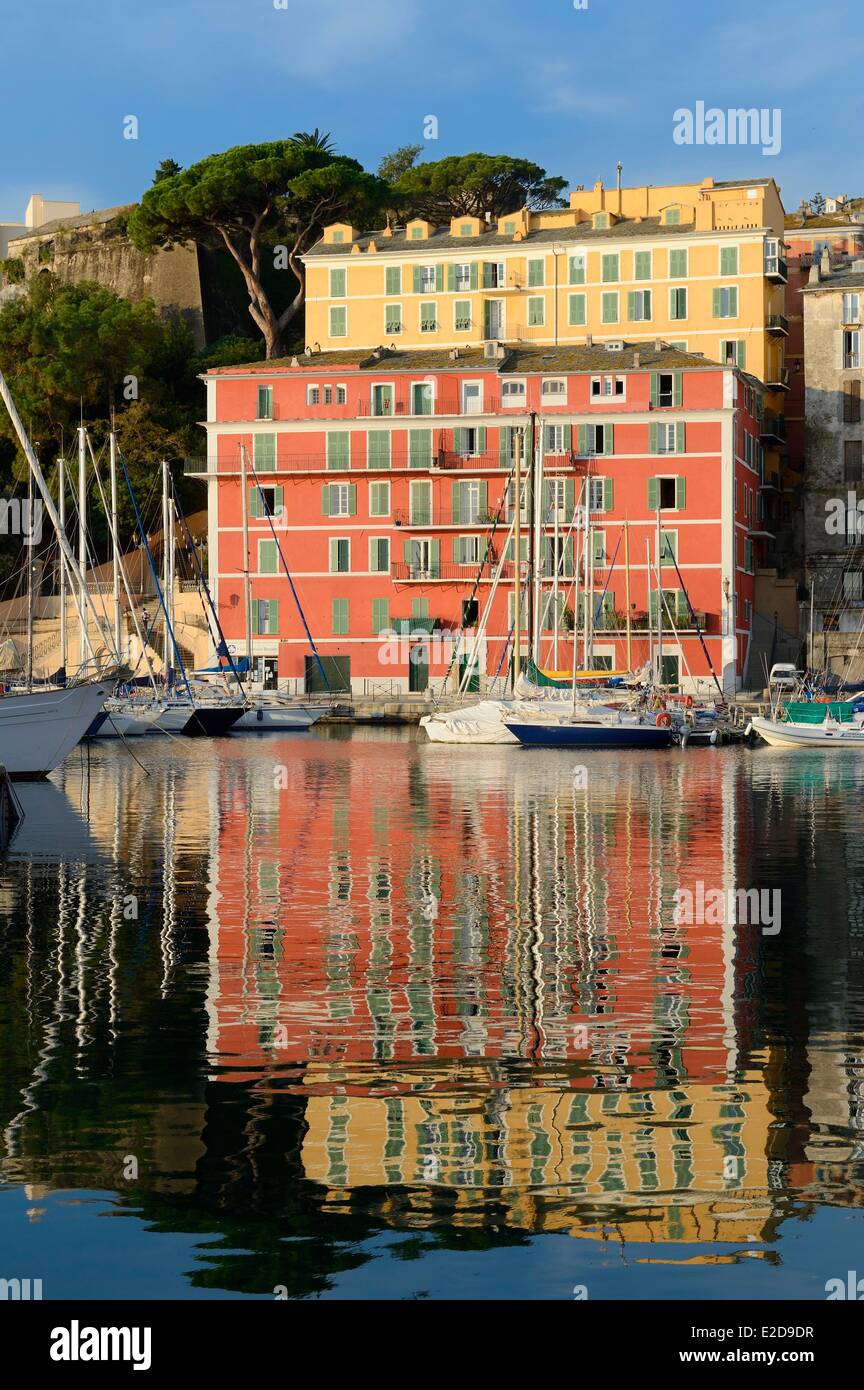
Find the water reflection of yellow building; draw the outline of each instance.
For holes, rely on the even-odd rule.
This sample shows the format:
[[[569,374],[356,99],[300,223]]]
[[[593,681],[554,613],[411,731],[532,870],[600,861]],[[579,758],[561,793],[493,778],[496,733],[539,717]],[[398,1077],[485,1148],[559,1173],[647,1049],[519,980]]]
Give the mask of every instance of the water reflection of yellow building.
[[[567,1083],[479,1090],[480,1077],[465,1077],[465,1090],[435,1092],[436,1077],[430,1073],[426,1093],[418,1093],[416,1072],[411,1094],[398,1094],[398,1080],[388,1074],[391,1095],[352,1094],[340,1068],[339,1093],[333,1093],[334,1073],[325,1066],[307,1071],[306,1136],[301,1154],[306,1177],[328,1189],[325,1205],[338,1210],[359,1199],[367,1213],[377,1188],[382,1217],[398,1207],[406,1225],[436,1225],[443,1217],[465,1227],[488,1224],[492,1202],[496,1221],[513,1228],[591,1236],[619,1231],[632,1241],[744,1243],[765,1238],[777,1214],[769,1192],[768,1139],[772,1119],[766,1087],[757,1077],[741,1086],[695,1084],[663,1091],[575,1089]]]

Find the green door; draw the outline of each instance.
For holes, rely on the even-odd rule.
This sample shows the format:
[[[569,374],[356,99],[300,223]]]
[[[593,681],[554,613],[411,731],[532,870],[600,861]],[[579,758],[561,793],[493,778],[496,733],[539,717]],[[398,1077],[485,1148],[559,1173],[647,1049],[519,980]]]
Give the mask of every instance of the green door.
[[[422,643],[412,644],[409,650],[409,692],[424,693],[428,689],[429,675],[429,660],[428,647]]]

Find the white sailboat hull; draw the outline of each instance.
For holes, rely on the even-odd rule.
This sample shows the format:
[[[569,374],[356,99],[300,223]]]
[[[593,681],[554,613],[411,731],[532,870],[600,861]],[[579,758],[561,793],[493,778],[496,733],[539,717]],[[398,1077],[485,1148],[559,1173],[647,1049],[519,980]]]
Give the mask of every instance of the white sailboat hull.
[[[551,715],[570,717],[573,711],[572,699],[568,697],[555,699],[548,698],[531,701],[503,701],[487,700],[466,708],[422,717],[420,723],[430,741],[438,743],[491,745],[496,744],[518,744],[518,740],[504,722],[504,718],[520,718],[547,717]],[[579,704],[578,712],[590,718],[593,711],[601,712],[605,707]]]
[[[277,704],[258,706],[247,710],[234,726],[234,731],[241,732],[295,731],[300,732],[307,730],[321,717],[321,711],[314,711],[299,707],[281,706]]]
[[[96,683],[61,689],[9,695],[0,700],[0,762],[13,778],[42,778],[54,770],[79,743],[111,692],[111,683]]]
[[[864,751],[864,728],[831,720],[821,724],[798,724],[776,721],[756,716],[751,721],[752,727],[766,743],[774,747],[839,747]]]

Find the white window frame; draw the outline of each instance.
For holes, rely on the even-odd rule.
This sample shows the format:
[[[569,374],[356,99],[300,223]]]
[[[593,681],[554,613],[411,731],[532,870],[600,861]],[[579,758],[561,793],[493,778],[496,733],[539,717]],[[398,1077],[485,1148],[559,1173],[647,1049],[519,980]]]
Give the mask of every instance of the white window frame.
[[[527,296],[526,307],[526,327],[545,327],[546,323],[545,311],[546,307],[546,299],[545,295],[532,295]],[[541,307],[541,314],[539,322],[531,322],[531,311],[530,307],[532,303],[536,304],[539,303]]]
[[[469,418],[475,415],[482,415],[484,403],[484,381],[481,379],[463,379],[460,384],[460,414]],[[479,409],[470,411],[466,409],[466,387],[479,387]]]
[[[527,400],[527,378],[508,378],[502,382],[501,391],[501,402],[502,408],[512,408],[519,409],[523,408]],[[505,387],[511,389],[505,391]]]
[[[463,299],[454,299],[453,304],[453,331],[461,333],[464,332],[470,332],[474,322],[473,314],[471,312],[471,301]],[[468,320],[466,326],[461,326],[457,318],[457,305],[467,303],[469,308]]]
[[[670,322],[679,323],[687,320],[689,316],[689,303],[688,286],[684,285],[676,285],[669,288],[668,318]],[[675,298],[682,294],[684,297],[684,305],[685,311],[683,315],[678,315],[673,312]]]
[[[391,485],[389,480],[382,480],[372,479],[369,486],[368,503],[369,517],[376,519],[390,517],[392,508],[391,497]],[[371,499],[373,494],[372,490],[376,487],[386,489],[386,510],[381,512],[373,512]]]
[[[420,302],[418,312],[418,329],[421,334],[426,334],[438,332],[440,327],[438,313],[437,301],[426,300]],[[424,310],[433,309],[434,319],[431,327],[424,327]]]
[[[373,535],[368,537],[368,568],[370,574],[389,574],[392,559],[391,552],[391,538],[388,536],[377,536]],[[382,542],[386,543],[387,547],[387,563],[385,568],[373,567],[373,546],[376,547]]]
[[[347,517],[351,515],[350,508],[351,495],[350,490],[351,484],[329,482],[328,486],[330,490],[328,496],[328,515],[331,519],[335,517]],[[334,506],[334,502],[337,498],[340,502],[339,506]],[[341,500],[344,500],[344,511],[341,507]],[[344,499],[340,496],[344,490]]]
[[[567,403],[567,380],[563,377],[550,377],[541,379],[541,401],[548,404],[561,403]],[[556,387],[554,391],[549,391],[549,387]],[[562,390],[556,389],[561,386]]]
[[[409,384],[409,401],[411,408],[408,413],[413,418],[421,419],[430,418],[436,414],[435,410],[437,399],[437,383],[435,379],[424,379],[412,380]],[[432,408],[426,415],[414,411],[414,393],[417,386],[430,389]]]
[[[369,417],[376,419],[391,419],[395,414],[396,395],[395,388],[395,381],[377,381],[370,384],[369,393]],[[375,391],[383,388],[389,389],[392,408],[389,413],[379,413],[374,409],[375,403]]]
[[[861,321],[860,307],[861,297],[860,293],[853,291],[847,291],[843,293],[842,312],[842,323],[845,325],[859,325]],[[847,314],[847,303],[851,309]]]
[[[454,265],[454,292],[458,294],[471,293],[471,262],[459,262]],[[462,282],[460,274],[463,270],[466,274],[467,278]]]
[[[308,408],[320,405],[320,385],[309,382],[306,387],[306,402]]]
[[[481,558],[481,537],[477,532],[466,534],[457,534],[457,542],[460,552],[460,557],[456,564],[467,566],[478,566]],[[466,558],[461,554],[463,547],[472,550],[473,554]]]
[[[437,269],[435,265],[424,264],[420,266],[420,285],[419,294],[422,296],[431,293],[437,293]],[[431,274],[431,286],[426,283]]]
[[[657,421],[658,431],[657,437],[658,445],[657,451],[658,455],[664,455],[668,456],[677,452],[677,422],[664,420]],[[667,443],[671,438],[671,447],[664,447],[661,443],[661,432]]]
[[[729,321],[740,319],[740,308],[741,304],[740,293],[740,287],[736,284],[726,284],[716,286],[720,294],[722,307],[722,296],[730,296],[734,291],[735,297],[735,313],[719,313],[714,321],[731,320]]]
[[[336,395],[336,405],[347,405],[347,385],[344,383],[337,383],[335,387]]]
[[[344,536],[328,536],[328,574],[351,574],[351,538]],[[342,543],[346,544],[348,564],[346,569],[334,567],[334,555],[338,553],[338,548]]]
[[[401,334],[404,330],[404,316],[401,303],[391,302],[384,305],[384,331],[385,335],[396,334]],[[398,329],[388,326],[388,316],[389,310],[398,309],[399,313],[398,323],[399,323]]]

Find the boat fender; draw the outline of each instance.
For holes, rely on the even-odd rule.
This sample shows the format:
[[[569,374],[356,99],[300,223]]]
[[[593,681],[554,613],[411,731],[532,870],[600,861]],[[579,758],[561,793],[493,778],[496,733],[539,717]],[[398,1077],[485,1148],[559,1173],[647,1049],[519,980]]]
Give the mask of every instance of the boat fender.
[[[657,715],[655,723],[658,728],[667,728],[671,727],[672,721],[670,714],[666,710],[662,710]]]

